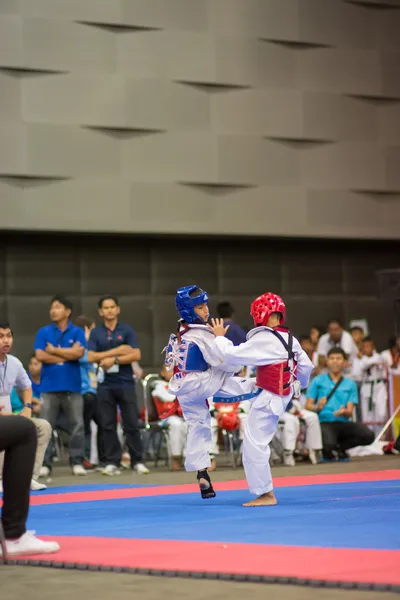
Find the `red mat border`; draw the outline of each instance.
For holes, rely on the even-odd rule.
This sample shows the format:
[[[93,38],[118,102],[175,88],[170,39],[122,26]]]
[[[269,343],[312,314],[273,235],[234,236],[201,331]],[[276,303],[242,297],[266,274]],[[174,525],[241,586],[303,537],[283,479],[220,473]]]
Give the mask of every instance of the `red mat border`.
[[[29,559],[51,560],[53,566],[91,565],[101,567],[136,569],[148,569],[156,571],[195,573],[230,573],[235,575],[306,579],[336,582],[353,582],[372,585],[380,584],[394,586],[400,585],[400,550],[347,549],[249,544],[233,543],[151,540],[135,539],[117,539],[90,537],[42,537],[58,541],[62,549],[57,554],[50,556],[33,556]]]
[[[198,484],[182,484],[180,485],[166,485],[151,487],[102,490],[98,491],[70,492],[54,494],[31,496],[30,501],[31,506],[67,503],[143,497],[151,497],[165,495],[173,495],[191,493],[198,493]],[[274,488],[313,485],[319,485],[360,482],[391,481],[400,479],[400,470],[386,470],[380,471],[318,475],[278,477],[274,478]],[[217,491],[247,490],[247,483],[244,479],[225,482],[217,482],[213,485]]]

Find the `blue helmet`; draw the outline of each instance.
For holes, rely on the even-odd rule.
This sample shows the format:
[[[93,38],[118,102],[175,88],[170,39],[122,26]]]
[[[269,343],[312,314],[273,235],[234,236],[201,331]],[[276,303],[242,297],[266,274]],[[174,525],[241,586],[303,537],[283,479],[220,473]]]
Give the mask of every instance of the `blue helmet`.
[[[202,322],[202,319],[194,312],[194,307],[208,302],[208,293],[195,285],[191,285],[180,288],[177,290],[175,303],[179,315],[186,323],[191,324],[198,322]]]

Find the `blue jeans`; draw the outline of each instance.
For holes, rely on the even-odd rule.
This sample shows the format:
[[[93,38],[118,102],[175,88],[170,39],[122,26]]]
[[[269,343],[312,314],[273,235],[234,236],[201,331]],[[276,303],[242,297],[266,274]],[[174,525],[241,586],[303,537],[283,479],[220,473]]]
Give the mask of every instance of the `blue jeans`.
[[[41,393],[41,407],[40,416],[49,422],[53,429],[56,426],[57,418],[62,410],[68,424],[69,438],[69,459],[71,465],[81,465],[84,459],[84,448],[85,444],[83,414],[83,399],[81,393],[61,392]],[[52,444],[48,445],[43,464],[51,470],[52,466]]]

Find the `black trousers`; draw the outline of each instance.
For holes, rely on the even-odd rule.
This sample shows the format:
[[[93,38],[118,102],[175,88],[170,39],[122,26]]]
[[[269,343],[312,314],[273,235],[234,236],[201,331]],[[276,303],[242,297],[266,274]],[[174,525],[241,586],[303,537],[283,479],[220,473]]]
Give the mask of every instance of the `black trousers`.
[[[104,462],[107,464],[120,465],[122,450],[117,434],[117,405],[120,409],[123,428],[131,459],[131,467],[143,461],[142,441],[139,426],[139,416],[134,387],[124,388],[106,388],[100,385],[97,391],[97,406],[98,418],[102,433],[102,439],[104,455]]]
[[[91,450],[91,419],[97,424],[97,446],[99,461],[100,465],[104,463],[104,451],[101,426],[98,419],[97,400],[97,396],[92,393],[87,393],[83,395],[84,407],[84,412],[83,416],[84,422],[85,444],[85,458],[89,461]]]
[[[373,432],[364,425],[352,422],[341,422],[337,422],[321,423],[323,446],[323,454],[325,458],[333,458],[332,451],[344,451],[357,446],[369,445],[373,443],[375,437]]]
[[[21,416],[0,416],[0,451],[5,451],[3,474],[3,505],[1,517],[6,539],[16,539],[22,536],[26,531],[26,524],[29,508],[29,494],[37,444],[37,438],[36,427],[32,421]]]

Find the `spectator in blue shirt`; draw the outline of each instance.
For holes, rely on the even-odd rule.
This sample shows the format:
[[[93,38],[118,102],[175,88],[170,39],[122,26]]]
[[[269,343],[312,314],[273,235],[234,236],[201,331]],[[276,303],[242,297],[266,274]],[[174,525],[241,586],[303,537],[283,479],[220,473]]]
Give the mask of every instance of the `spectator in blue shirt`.
[[[351,421],[354,406],[358,403],[358,395],[356,383],[342,374],[348,359],[342,348],[334,347],[329,350],[327,356],[328,373],[319,375],[312,380],[306,393],[306,401],[305,408],[318,413],[322,431],[323,445],[323,456],[325,460],[348,460],[347,450],[354,447],[373,444],[374,438],[374,433],[362,424]]]
[[[84,333],[80,328],[73,325],[69,319],[72,311],[72,306],[70,302],[61,296],[56,296],[51,300],[50,311],[50,316],[52,324],[41,328],[36,335],[35,346],[35,356],[42,363],[41,380],[41,417],[47,420],[54,429],[61,410],[67,420],[70,433],[69,444],[69,457],[74,475],[86,475],[83,465],[84,452],[83,402],[81,392],[81,380],[79,360],[83,355],[86,345]],[[45,456],[42,476],[48,476],[52,468],[52,449],[50,443]]]
[[[147,474],[149,471],[143,463],[143,453],[141,437],[139,427],[139,414],[136,399],[133,375],[132,362],[140,360],[141,354],[138,344],[135,331],[130,326],[119,321],[120,308],[117,298],[113,296],[107,295],[99,299],[99,313],[105,324],[95,327],[91,332],[88,345],[88,359],[90,363],[97,363],[99,367],[97,398],[98,406],[98,418],[101,426],[104,456],[106,464],[102,474],[109,475],[119,474],[118,468],[121,462],[122,450],[117,434],[117,407],[119,407],[124,431],[133,469],[140,474]]]
[[[97,425],[97,376],[95,364],[89,362],[88,357],[88,351],[86,348],[84,354],[80,361],[81,385],[81,391],[83,399],[84,411],[83,415],[84,419],[85,443],[85,460],[83,464],[86,469],[92,469],[95,467],[90,463],[91,447],[91,423],[92,419]],[[84,314],[75,318],[75,324],[83,330],[85,335],[85,338],[88,342],[91,332],[95,326],[95,322]],[[98,445],[99,454],[101,454],[101,434],[98,428]],[[100,463],[102,457],[99,455]]]
[[[217,312],[218,316],[224,320],[224,324],[225,326],[229,325],[229,328],[225,334],[225,337],[231,341],[235,346],[237,346],[246,341],[246,332],[237,324],[233,320],[234,308],[230,302],[222,302],[217,305]]]
[[[32,387],[32,397],[40,401],[40,381],[41,377],[42,363],[37,359],[35,354],[33,354],[30,359],[28,366],[28,375],[31,381]]]

